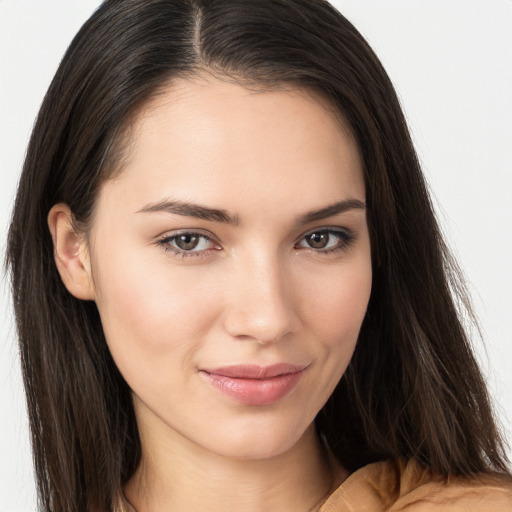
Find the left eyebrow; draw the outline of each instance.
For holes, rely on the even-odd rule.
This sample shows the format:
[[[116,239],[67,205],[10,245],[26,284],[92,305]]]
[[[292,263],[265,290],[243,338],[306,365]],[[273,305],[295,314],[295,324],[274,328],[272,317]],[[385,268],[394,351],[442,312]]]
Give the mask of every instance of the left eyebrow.
[[[327,206],[318,210],[311,211],[299,217],[298,222],[300,224],[306,224],[340,214],[353,209],[366,210],[366,204],[358,199],[347,199]]]

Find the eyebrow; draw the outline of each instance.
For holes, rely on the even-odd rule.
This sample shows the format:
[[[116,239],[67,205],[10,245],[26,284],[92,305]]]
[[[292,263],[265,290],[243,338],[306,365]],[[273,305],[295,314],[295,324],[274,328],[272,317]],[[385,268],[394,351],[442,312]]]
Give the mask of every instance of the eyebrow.
[[[136,213],[158,212],[162,212],[197,218],[208,221],[225,223],[233,225],[239,225],[239,216],[231,216],[226,210],[218,209],[202,206],[198,204],[179,201],[165,200],[158,203],[147,205]]]
[[[226,210],[207,207],[194,203],[171,200],[164,200],[157,203],[149,204],[136,212],[139,213],[164,212],[166,213],[198,218],[204,220],[224,223],[236,226],[240,224],[240,219],[238,215],[232,216]],[[365,203],[358,199],[347,199],[332,204],[317,210],[311,211],[303,215],[298,218],[297,224],[302,225],[306,224],[340,214],[353,209],[366,209]]]
[[[327,206],[318,210],[314,210],[307,213],[299,218],[299,224],[306,224],[340,214],[353,209],[359,209],[366,210],[366,204],[362,201],[358,199],[346,199]]]

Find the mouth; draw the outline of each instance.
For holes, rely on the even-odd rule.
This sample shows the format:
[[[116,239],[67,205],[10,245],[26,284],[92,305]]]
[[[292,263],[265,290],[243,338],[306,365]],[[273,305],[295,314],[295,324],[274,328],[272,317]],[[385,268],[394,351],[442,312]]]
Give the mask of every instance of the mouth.
[[[247,405],[261,406],[273,404],[283,398],[293,390],[300,380],[307,367],[285,363],[280,363],[275,365],[264,367],[253,365],[238,365],[209,369],[203,369],[199,372],[212,386],[225,395],[238,402]]]

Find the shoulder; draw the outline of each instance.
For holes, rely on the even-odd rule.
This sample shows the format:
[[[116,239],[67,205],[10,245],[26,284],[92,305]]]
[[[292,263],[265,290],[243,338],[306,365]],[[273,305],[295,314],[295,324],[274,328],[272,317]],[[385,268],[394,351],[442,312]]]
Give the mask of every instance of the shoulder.
[[[355,472],[333,493],[321,509],[321,512],[431,512],[460,512],[512,512],[512,477],[498,474],[488,474],[471,477],[445,477],[435,474],[413,461],[388,461],[368,465]]]

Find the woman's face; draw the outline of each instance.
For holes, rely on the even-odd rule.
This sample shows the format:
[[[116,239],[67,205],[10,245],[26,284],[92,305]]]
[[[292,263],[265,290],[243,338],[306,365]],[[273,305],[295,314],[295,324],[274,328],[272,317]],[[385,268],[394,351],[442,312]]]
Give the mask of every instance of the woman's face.
[[[178,81],[143,110],[132,131],[129,151],[122,173],[102,186],[88,243],[94,293],[111,354],[133,392],[136,414],[144,437],[177,440],[219,454],[242,458],[262,458],[280,454],[295,444],[306,431],[342,376],[351,358],[370,295],[371,277],[370,247],[365,208],[365,191],[361,161],[353,138],[319,100],[299,91],[254,92],[234,84],[196,79]]]

